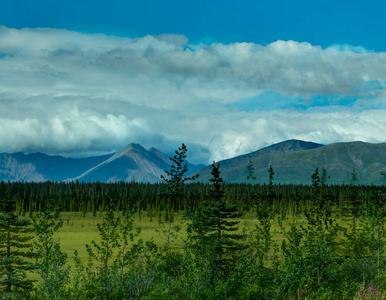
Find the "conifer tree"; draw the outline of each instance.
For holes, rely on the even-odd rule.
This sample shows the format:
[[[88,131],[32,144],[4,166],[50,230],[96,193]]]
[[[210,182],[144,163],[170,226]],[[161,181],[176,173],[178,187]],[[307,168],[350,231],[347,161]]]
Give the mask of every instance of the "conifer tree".
[[[247,168],[248,173],[247,176],[247,180],[251,180],[252,181],[256,180],[256,176],[254,174],[255,169],[253,163],[251,159],[251,156],[249,156],[249,162]]]
[[[319,175],[319,171],[317,167],[316,169],[312,176],[312,188],[314,196],[319,194],[320,192],[320,185],[321,181]]]
[[[327,176],[327,171],[323,166],[320,178],[320,182],[322,186],[325,186],[329,178],[330,180],[330,176],[328,174]]]
[[[247,202],[243,201],[242,204],[242,211],[249,211],[257,199],[257,193],[254,191],[249,195],[250,201]],[[251,159],[251,156],[249,156],[249,163],[247,167],[247,169],[248,173],[246,179],[251,181],[252,183],[255,179],[256,181],[256,176],[254,175],[255,171],[255,168]]]
[[[246,237],[242,234],[236,234],[239,222],[233,219],[239,218],[241,215],[235,205],[227,205],[224,197],[223,184],[223,180],[220,176],[220,165],[213,162],[212,169],[211,188],[209,192],[209,201],[204,202],[201,207],[197,211],[190,214],[192,222],[188,227],[188,235],[191,246],[194,249],[197,256],[209,260],[209,264],[210,284],[214,287],[217,278],[225,275],[228,267],[233,261],[233,256],[246,247],[239,242]]]
[[[269,176],[268,194],[270,198],[271,197],[273,196],[273,185],[274,175],[274,171],[272,166],[271,164],[268,170]]]
[[[32,288],[33,282],[31,279],[27,279],[26,272],[34,268],[32,263],[26,260],[32,258],[33,253],[29,250],[31,246],[30,242],[33,236],[28,234],[32,232],[31,221],[27,219],[19,219],[15,212],[15,201],[3,198],[0,203],[0,286],[3,292],[10,293],[15,292],[15,293],[24,291]]]
[[[351,186],[355,185],[358,179],[356,170],[354,167],[353,169],[351,178],[350,183]]]
[[[179,207],[184,191],[184,186],[187,181],[191,181],[196,179],[200,175],[185,177],[185,173],[188,171],[187,164],[185,161],[186,158],[187,148],[184,143],[182,146],[175,151],[175,155],[169,159],[173,162],[170,170],[165,170],[166,176],[161,175],[161,178],[166,187],[164,194],[167,198],[166,212],[165,221],[169,222],[169,227],[166,233],[167,237],[166,245],[169,244],[172,227],[171,223],[172,224],[174,220],[174,208],[175,206]]]
[[[166,194],[175,196],[183,193],[184,184],[188,181],[194,180],[199,176],[197,175],[189,177],[185,177],[185,173],[188,171],[187,164],[185,161],[186,158],[187,148],[184,143],[182,146],[175,151],[175,155],[169,159],[173,162],[170,170],[165,170],[166,176],[161,175],[161,178],[166,186]]]

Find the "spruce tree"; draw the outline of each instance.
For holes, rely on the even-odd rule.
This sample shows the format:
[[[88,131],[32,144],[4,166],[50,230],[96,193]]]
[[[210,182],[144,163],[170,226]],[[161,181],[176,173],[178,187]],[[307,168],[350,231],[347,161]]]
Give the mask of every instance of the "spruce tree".
[[[246,180],[250,180],[252,181],[256,180],[256,176],[254,175],[255,169],[255,168],[251,159],[251,156],[249,156],[249,162],[247,168],[248,173],[246,178],[248,179]]]
[[[173,162],[170,170],[165,170],[166,176],[161,175],[161,178],[166,186],[166,194],[176,196],[181,196],[183,192],[184,184],[188,181],[194,180],[199,176],[197,175],[189,177],[185,177],[185,173],[188,171],[187,164],[185,161],[186,158],[187,148],[183,143],[182,146],[175,151],[175,155],[169,159]]]
[[[354,167],[351,175],[353,176],[351,176],[350,185],[351,186],[355,185],[358,180],[357,173],[356,169]]]
[[[244,212],[246,211],[249,212],[252,206],[256,201],[257,197],[257,194],[254,190],[249,196],[250,201],[243,201],[242,204],[242,209],[240,209]],[[251,156],[249,156],[249,163],[247,167],[247,171],[248,173],[246,179],[251,181],[251,183],[256,180],[255,172],[255,168],[251,159]]]
[[[330,176],[328,174],[327,176],[327,171],[323,166],[322,170],[320,180],[321,185],[324,186],[325,186],[328,180],[329,178],[330,180]]]
[[[220,165],[213,162],[212,169],[211,188],[209,192],[209,201],[204,202],[200,208],[195,212],[190,213],[191,222],[188,226],[188,237],[192,247],[197,257],[208,260],[210,283],[214,288],[216,283],[216,279],[225,276],[228,268],[232,263],[235,255],[245,247],[240,241],[244,239],[245,235],[235,233],[238,229],[239,221],[236,221],[241,215],[235,205],[227,205],[224,197],[223,184],[223,180],[220,176]]]
[[[269,176],[268,194],[268,195],[271,199],[273,196],[273,185],[274,175],[274,171],[272,166],[271,164],[268,170]]]
[[[172,229],[172,224],[174,221],[174,208],[180,209],[181,203],[181,198],[183,197],[185,182],[195,180],[199,175],[192,176],[187,178],[184,174],[188,171],[187,164],[185,161],[186,158],[187,148],[184,143],[182,146],[175,151],[175,155],[169,159],[173,162],[170,170],[165,170],[166,176],[161,175],[162,180],[165,185],[165,190],[163,194],[166,199],[166,204],[165,221],[169,223],[168,228],[166,232],[167,237],[166,244],[168,246]]]
[[[26,278],[26,272],[34,268],[32,263],[26,260],[32,258],[33,254],[30,250],[31,244],[29,243],[34,236],[27,234],[32,232],[31,221],[27,219],[19,219],[15,212],[15,201],[6,199],[3,198],[0,203],[0,287],[4,293],[16,293],[31,289],[34,281]]]

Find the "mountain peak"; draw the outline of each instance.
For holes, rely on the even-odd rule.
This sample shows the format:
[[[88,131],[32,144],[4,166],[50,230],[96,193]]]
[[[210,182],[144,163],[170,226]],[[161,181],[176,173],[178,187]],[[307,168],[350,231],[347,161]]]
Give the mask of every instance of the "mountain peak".
[[[257,151],[255,152],[258,152],[264,149],[270,150],[270,151],[274,150],[276,152],[287,152],[294,151],[309,150],[321,147],[324,145],[307,141],[306,141],[294,139],[290,139],[282,142],[277,143]]]
[[[146,149],[144,147],[137,143],[131,143],[127,145],[123,150],[130,150],[134,149],[142,151],[146,151]]]

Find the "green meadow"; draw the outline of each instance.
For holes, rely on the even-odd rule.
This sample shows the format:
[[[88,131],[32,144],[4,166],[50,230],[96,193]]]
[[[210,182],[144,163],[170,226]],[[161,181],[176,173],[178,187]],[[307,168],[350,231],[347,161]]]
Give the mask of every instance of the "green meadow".
[[[94,217],[91,212],[85,214],[78,212],[61,212],[60,217],[64,221],[63,225],[54,236],[61,245],[61,249],[68,255],[68,264],[73,265],[72,257],[76,249],[79,256],[84,263],[89,259],[86,250],[86,244],[91,245],[92,240],[100,244],[101,238],[97,226],[98,223],[103,223],[104,212],[98,212]],[[146,212],[142,212],[140,218],[137,213],[132,215],[134,227],[134,231],[141,230],[135,242],[140,239],[144,241],[153,241],[159,247],[168,247],[179,251],[183,251],[183,247],[187,237],[187,224],[191,221],[185,217],[185,212],[176,213],[173,222],[170,224],[163,221],[159,222],[158,218],[151,218],[146,216]],[[245,214],[237,220],[239,223],[237,232],[245,234],[247,238],[251,236],[259,223],[259,220],[252,211]],[[281,244],[285,237],[278,223],[277,218],[272,219],[271,231],[273,244]],[[294,224],[298,226],[307,224],[304,216],[287,216],[285,219],[284,229],[289,230],[290,226]],[[337,216],[337,222],[341,227],[346,227],[349,222],[348,218],[344,218]],[[115,212],[115,217],[121,217],[121,212]],[[270,255],[273,255],[273,248],[270,248]],[[168,234],[169,236],[169,245],[168,242]]]

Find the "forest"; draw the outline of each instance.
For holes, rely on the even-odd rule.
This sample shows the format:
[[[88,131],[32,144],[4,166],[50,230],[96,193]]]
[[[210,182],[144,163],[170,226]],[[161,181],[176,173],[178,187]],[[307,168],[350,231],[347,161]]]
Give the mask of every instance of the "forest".
[[[252,183],[255,179],[253,165],[248,166],[248,184],[223,184],[220,164],[212,163],[212,178],[205,184],[184,176],[186,169],[184,144],[171,159],[174,164],[162,177],[164,183],[152,184],[129,182],[108,183],[58,182],[0,182],[0,299],[286,299],[382,299],[386,297],[386,231],[385,227],[386,209],[386,186],[357,185],[355,169],[350,184],[328,185],[328,170],[318,168],[311,175],[312,185],[282,185],[274,183],[274,170],[272,166],[267,170],[268,184],[260,185]],[[63,251],[61,242],[56,236],[64,224],[63,213],[79,213],[86,219],[100,215],[101,219],[97,226],[99,239],[86,245],[87,259],[82,259],[77,250],[70,254]],[[144,219],[164,226],[167,239],[162,243],[144,239],[140,226]],[[168,238],[179,234],[183,237],[178,244],[172,245]],[[180,232],[177,216],[185,221],[184,232]],[[241,226],[246,219],[251,220],[253,226]]]

